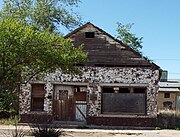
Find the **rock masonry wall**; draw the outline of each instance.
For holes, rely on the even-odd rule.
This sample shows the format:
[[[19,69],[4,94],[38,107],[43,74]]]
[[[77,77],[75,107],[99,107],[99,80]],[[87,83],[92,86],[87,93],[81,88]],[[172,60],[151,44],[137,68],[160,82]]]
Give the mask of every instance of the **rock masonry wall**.
[[[76,75],[64,74],[59,70],[57,70],[53,73],[47,74],[42,81],[46,82],[45,83],[45,91],[46,91],[44,103],[44,111],[50,113],[52,112],[52,98],[48,98],[53,95],[53,82],[71,82],[75,83],[78,82],[85,83],[89,83],[87,86],[88,97],[87,104],[88,102],[87,107],[88,111],[87,115],[92,116],[96,116],[100,115],[101,111],[101,87],[98,85],[101,83],[114,83],[119,84],[117,83],[132,84],[148,84],[147,91],[147,115],[152,117],[156,117],[157,113],[157,95],[159,75],[159,70],[152,70],[148,68],[134,68],[126,67],[128,68],[118,67],[80,67],[80,69],[83,73],[80,75]],[[28,82],[27,84],[22,84],[21,86],[20,101],[20,114],[30,113],[31,91],[31,86]]]

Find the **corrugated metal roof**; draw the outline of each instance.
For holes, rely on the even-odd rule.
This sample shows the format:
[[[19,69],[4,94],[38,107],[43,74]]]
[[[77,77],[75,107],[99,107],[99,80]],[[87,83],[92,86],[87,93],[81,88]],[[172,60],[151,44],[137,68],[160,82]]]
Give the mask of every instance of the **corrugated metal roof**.
[[[177,88],[162,88],[160,87],[158,91],[161,92],[180,92],[180,90]]]
[[[162,87],[170,87],[168,88],[173,87],[176,88],[174,87],[180,88],[180,83],[178,82],[159,82],[159,86]]]

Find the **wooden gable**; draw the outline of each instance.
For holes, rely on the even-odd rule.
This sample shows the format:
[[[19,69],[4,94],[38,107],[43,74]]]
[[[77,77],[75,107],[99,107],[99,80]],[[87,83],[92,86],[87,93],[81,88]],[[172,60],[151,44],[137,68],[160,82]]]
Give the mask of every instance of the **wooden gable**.
[[[74,46],[78,46],[82,44],[84,45],[84,51],[88,52],[88,59],[86,63],[86,65],[100,66],[135,66],[148,67],[152,67],[159,68],[159,66],[158,66],[142,56],[142,55],[128,46],[124,44],[120,41],[116,39],[106,32],[90,23],[88,23],[83,26],[75,30],[67,35],[66,38],[70,38],[73,42]]]

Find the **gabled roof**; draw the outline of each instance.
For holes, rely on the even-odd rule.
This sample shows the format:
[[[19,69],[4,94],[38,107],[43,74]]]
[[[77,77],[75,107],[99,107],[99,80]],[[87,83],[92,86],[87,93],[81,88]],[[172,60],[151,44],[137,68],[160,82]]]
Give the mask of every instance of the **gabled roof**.
[[[123,43],[121,43],[123,42],[119,40],[112,36],[111,35],[100,28],[89,22],[87,22],[87,23],[71,32],[64,37],[67,38],[72,38],[70,37],[77,33],[81,30],[85,28],[90,25],[92,26],[101,32],[105,35],[109,37],[120,44],[120,45],[124,47],[135,54],[137,57],[145,59],[148,63],[149,62],[150,65],[155,68],[161,70],[160,67],[145,57],[144,57],[138,52],[133,49],[129,46],[128,46]]]

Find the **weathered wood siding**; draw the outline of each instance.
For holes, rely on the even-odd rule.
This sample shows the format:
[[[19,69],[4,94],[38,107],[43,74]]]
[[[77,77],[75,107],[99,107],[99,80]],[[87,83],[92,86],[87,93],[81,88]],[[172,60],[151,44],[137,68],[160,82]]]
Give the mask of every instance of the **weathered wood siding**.
[[[86,121],[87,109],[87,102],[85,101],[76,101],[76,121]]]
[[[75,101],[73,97],[74,92],[73,91],[72,87],[70,86],[55,85],[55,91],[53,101],[53,113],[55,120],[68,121],[75,120]]]
[[[70,36],[70,37],[73,41],[73,42],[76,47],[82,44],[84,45],[84,51],[88,52],[88,59],[86,63],[86,64],[97,65],[110,65],[121,66],[125,65],[144,66],[152,66],[152,64],[148,62],[148,61],[138,54],[131,49],[126,46],[124,46],[113,38],[108,35],[103,31],[101,31],[97,28],[90,24],[89,23],[86,27],[80,30],[76,33]],[[95,37],[93,38],[86,38],[85,36],[85,32],[93,32],[95,33]]]

